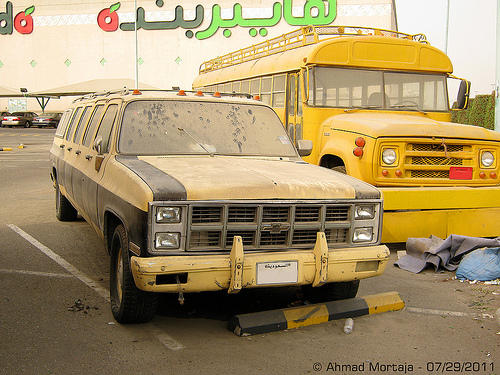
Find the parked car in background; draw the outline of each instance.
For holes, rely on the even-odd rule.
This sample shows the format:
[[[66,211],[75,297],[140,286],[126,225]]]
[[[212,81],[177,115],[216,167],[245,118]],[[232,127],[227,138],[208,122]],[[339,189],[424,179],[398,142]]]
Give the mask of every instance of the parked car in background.
[[[33,121],[32,125],[40,128],[43,127],[51,127],[56,128],[62,116],[62,113],[58,112],[60,113],[44,113],[41,115],[34,118],[33,117]]]
[[[30,127],[33,122],[33,118],[38,116],[38,114],[34,112],[15,112],[10,115],[3,117],[2,122],[2,127],[22,126],[26,127]]]
[[[6,111],[2,111],[1,113],[0,111],[0,127],[2,123],[2,121],[4,116],[8,116],[11,115],[10,112]]]

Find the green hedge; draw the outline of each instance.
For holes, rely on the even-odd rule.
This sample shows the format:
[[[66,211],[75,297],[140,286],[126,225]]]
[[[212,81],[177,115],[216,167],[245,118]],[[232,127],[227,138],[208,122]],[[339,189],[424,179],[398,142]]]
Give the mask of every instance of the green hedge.
[[[495,111],[495,97],[493,93],[489,95],[478,95],[474,98],[470,98],[468,108],[465,110],[452,112],[452,122],[480,126],[492,130],[494,129]],[[456,108],[456,103],[454,103],[452,108]]]

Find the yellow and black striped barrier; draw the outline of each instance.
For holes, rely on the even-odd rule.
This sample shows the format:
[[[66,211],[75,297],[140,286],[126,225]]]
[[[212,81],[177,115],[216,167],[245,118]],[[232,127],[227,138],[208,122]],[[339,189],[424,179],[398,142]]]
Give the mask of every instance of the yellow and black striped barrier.
[[[6,147],[2,147],[4,148],[0,147],[0,151],[12,151],[12,148]]]
[[[359,317],[359,316],[403,309],[405,305],[397,292],[390,292],[380,294],[343,300],[333,301],[320,304],[315,304],[283,309],[237,315],[231,318],[229,324],[229,330],[240,336],[246,336],[271,332],[327,322],[331,320]]]

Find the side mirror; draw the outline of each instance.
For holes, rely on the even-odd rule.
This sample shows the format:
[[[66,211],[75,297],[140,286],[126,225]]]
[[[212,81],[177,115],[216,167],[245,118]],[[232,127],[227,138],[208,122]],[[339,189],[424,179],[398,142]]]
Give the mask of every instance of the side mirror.
[[[471,85],[470,81],[465,80],[461,80],[461,81],[457,98],[457,109],[465,109],[467,108],[469,103],[470,85]]]
[[[309,156],[312,152],[313,146],[313,142],[310,140],[299,140],[297,141],[297,145],[298,151],[300,156]]]
[[[97,136],[95,139],[93,144],[93,148],[99,155],[102,154],[102,143],[103,141],[101,136]]]

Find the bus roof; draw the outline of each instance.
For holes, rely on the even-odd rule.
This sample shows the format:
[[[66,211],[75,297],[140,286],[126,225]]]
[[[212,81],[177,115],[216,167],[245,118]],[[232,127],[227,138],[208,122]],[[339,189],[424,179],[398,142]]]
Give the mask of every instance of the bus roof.
[[[391,31],[361,28],[350,28],[373,31],[369,33],[332,33],[327,26],[320,29],[326,29],[331,32],[321,34],[311,26],[313,30],[312,36],[304,32],[304,28],[267,41],[208,61],[202,64],[200,68],[200,74],[193,83],[193,88],[215,83],[298,70],[302,67],[317,65],[326,65],[378,69],[433,72],[451,74],[453,70],[452,64],[448,56],[438,49],[429,45],[422,34],[414,36]],[[293,38],[288,36],[294,33]]]

